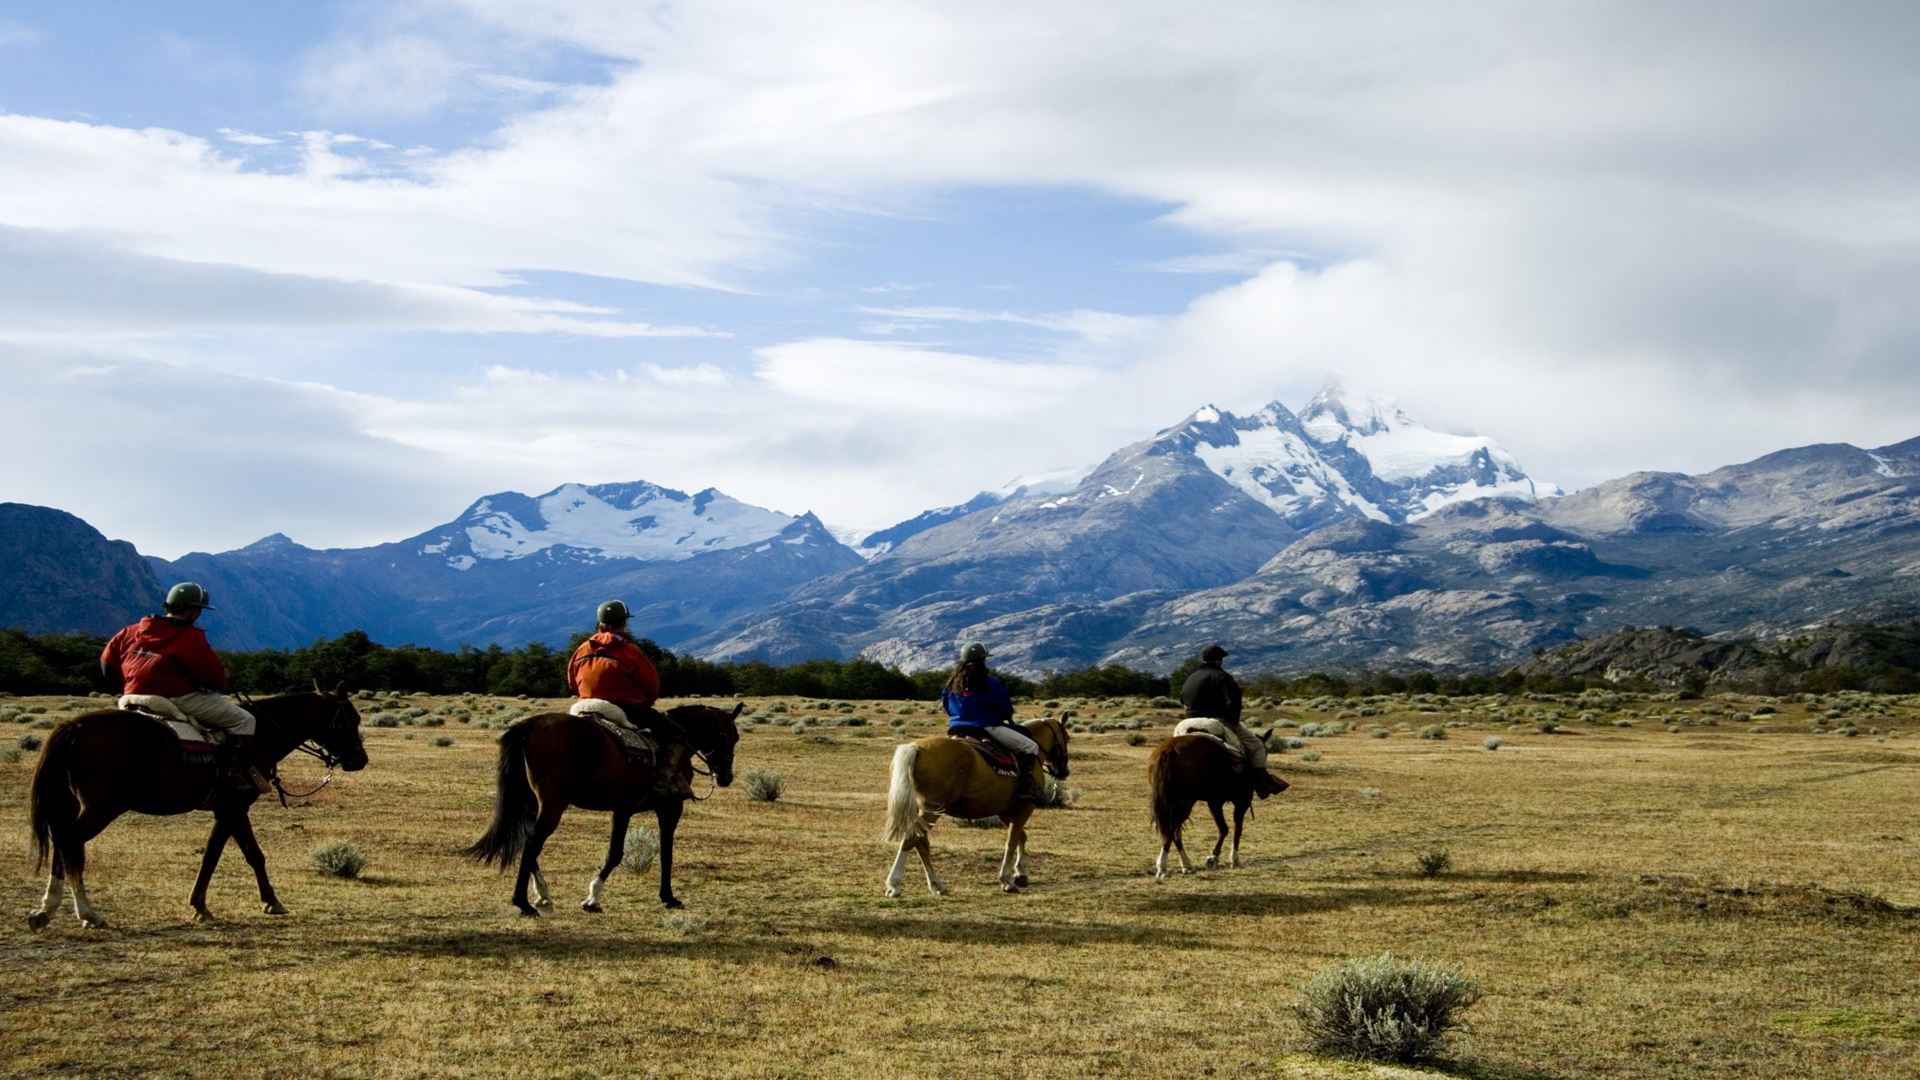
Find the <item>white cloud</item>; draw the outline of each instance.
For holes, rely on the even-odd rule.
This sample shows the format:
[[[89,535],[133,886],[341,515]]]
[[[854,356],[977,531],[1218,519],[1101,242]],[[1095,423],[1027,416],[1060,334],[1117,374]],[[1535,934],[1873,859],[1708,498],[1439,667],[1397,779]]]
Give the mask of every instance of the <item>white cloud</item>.
[[[9,21],[0,20],[0,48],[13,47],[32,47],[41,43],[42,38],[38,31],[29,26]]]
[[[1071,394],[1096,382],[1098,374],[1094,369],[1061,364],[1021,363],[893,344],[844,339],[813,339],[759,349],[758,378],[785,394],[845,410],[888,413],[928,413],[955,418],[974,418],[1026,413],[1064,405]]]
[[[226,127],[216,129],[228,142],[249,146],[265,146],[276,145],[281,141],[276,138]]]
[[[863,314],[880,316],[892,321],[883,325],[892,331],[939,322],[975,323],[1002,323],[1042,329],[1070,335],[1092,345],[1112,348],[1136,342],[1150,334],[1159,323],[1155,318],[1083,309],[1038,315],[948,306],[864,306],[855,310]]]

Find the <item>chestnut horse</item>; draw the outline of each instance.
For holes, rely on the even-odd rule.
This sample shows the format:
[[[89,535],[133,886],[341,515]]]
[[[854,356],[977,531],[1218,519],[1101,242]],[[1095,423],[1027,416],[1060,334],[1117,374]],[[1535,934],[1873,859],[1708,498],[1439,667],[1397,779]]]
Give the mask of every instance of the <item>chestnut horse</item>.
[[[149,717],[114,709],[84,714],[62,723],[49,734],[31,783],[30,813],[36,870],[51,859],[49,880],[41,904],[28,915],[30,928],[45,927],[70,886],[76,914],[84,927],[103,928],[107,922],[89,905],[84,884],[85,845],[122,814],[174,815],[210,808],[215,819],[190,899],[196,921],[211,921],[205,892],[229,838],[236,842],[255,874],[265,914],[286,914],[269,880],[264,856],[250,824],[250,808],[260,794],[252,788],[229,790],[225,770],[213,754],[186,754],[168,726]],[[350,772],[364,768],[368,759],[359,734],[359,715],[342,688],[263,699],[243,706],[257,718],[257,734],[248,747],[250,763],[270,776],[277,762],[298,748]]]
[[[1180,836],[1196,801],[1206,801],[1219,832],[1212,854],[1205,860],[1206,869],[1215,869],[1228,829],[1221,807],[1230,801],[1234,807],[1230,868],[1239,868],[1239,850],[1244,820],[1255,794],[1262,798],[1285,791],[1288,785],[1263,769],[1242,771],[1240,757],[1227,750],[1220,741],[1205,734],[1178,735],[1159,744],[1148,757],[1148,773],[1151,796],[1151,815],[1163,844],[1155,866],[1156,881],[1166,878],[1169,847],[1177,850],[1183,874],[1193,872]]]
[[[1034,810],[1034,803],[1014,799],[1016,780],[997,774],[969,743],[946,736],[932,736],[899,746],[893,758],[884,840],[899,847],[885,881],[886,896],[900,896],[909,851],[917,851],[930,888],[937,895],[948,891],[931,864],[928,834],[942,814],[971,819],[999,816],[1009,826],[999,879],[1005,892],[1013,893],[1027,884],[1025,824]],[[1068,777],[1068,732],[1063,721],[1045,717],[1018,726],[1039,745],[1041,765],[1058,780]]]
[[[538,861],[541,851],[569,806],[613,812],[612,829],[605,864],[591,880],[583,911],[602,912],[601,895],[606,879],[622,862],[629,823],[635,812],[652,809],[659,825],[660,903],[669,908],[683,907],[671,889],[674,835],[685,805],[680,798],[654,804],[655,768],[630,761],[616,737],[593,718],[553,712],[518,720],[501,735],[494,815],[487,832],[464,852],[471,858],[503,868],[518,858],[518,874],[512,900],[523,916],[536,916],[554,904]],[[703,705],[684,705],[669,710],[661,753],[679,752],[679,775],[690,780],[695,770],[688,748],[705,761],[717,786],[730,786],[738,731],[734,721],[745,706],[737,704],[731,712]],[[529,880],[537,893],[529,903]]]

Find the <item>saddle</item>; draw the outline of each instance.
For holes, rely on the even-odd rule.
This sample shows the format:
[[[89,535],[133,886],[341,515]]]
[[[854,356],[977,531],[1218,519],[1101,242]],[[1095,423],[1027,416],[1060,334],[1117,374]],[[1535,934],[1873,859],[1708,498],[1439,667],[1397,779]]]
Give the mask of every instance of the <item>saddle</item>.
[[[1018,763],[1014,754],[984,733],[958,732],[949,730],[948,737],[965,743],[981,754],[987,764],[997,775],[1016,779],[1019,774]]]
[[[1244,757],[1244,751],[1239,741],[1222,721],[1210,718],[1196,717],[1182,720],[1174,730],[1175,736],[1195,734],[1212,738],[1237,759]]]
[[[660,749],[658,741],[630,724],[623,709],[612,702],[601,699],[579,699],[569,707],[569,715],[590,718],[612,734],[630,759],[644,759],[649,762],[658,760]]]
[[[120,697],[116,703],[119,710],[144,716],[164,725],[176,736],[184,753],[210,753],[225,741],[223,735],[217,731],[203,727],[184,713],[167,697],[155,695],[128,694]]]

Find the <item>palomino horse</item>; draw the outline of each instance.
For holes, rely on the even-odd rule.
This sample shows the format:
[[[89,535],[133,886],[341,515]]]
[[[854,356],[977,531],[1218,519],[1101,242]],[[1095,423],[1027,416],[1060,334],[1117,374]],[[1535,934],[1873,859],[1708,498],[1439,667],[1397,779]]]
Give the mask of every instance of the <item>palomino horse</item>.
[[[42,903],[28,915],[30,928],[45,927],[70,886],[76,914],[84,926],[98,928],[107,924],[88,902],[84,885],[85,845],[122,814],[174,815],[202,809],[211,809],[215,819],[190,899],[196,921],[211,921],[205,892],[229,838],[236,842],[254,872],[266,914],[286,914],[269,880],[265,860],[248,817],[258,791],[225,789],[230,782],[213,754],[186,755],[169,727],[149,717],[110,709],[81,715],[59,725],[49,735],[31,783],[30,813],[37,869],[51,858],[50,876]],[[343,689],[261,699],[244,706],[257,718],[257,734],[248,747],[251,763],[265,774],[292,751],[300,749],[351,772],[364,768],[368,759],[359,734],[359,715]]]
[[[653,804],[655,768],[630,761],[615,736],[592,718],[550,712],[513,723],[501,736],[494,816],[486,834],[465,851],[469,857],[504,868],[517,857],[520,865],[512,901],[524,916],[537,916],[554,904],[537,860],[568,806],[613,812],[608,854],[600,871],[591,879],[582,910],[599,913],[605,880],[621,863],[630,819],[637,811],[653,809],[659,827],[660,900],[667,908],[682,908],[671,887],[674,834],[683,811],[682,799]],[[734,722],[744,705],[729,711],[708,706],[685,705],[666,711],[671,736],[677,727],[680,743],[705,760],[718,787],[730,786],[738,731]],[[678,772],[688,780],[693,774],[693,759],[682,750]],[[529,879],[537,890],[533,902],[528,902]]]
[[[1206,869],[1215,869],[1228,829],[1221,807],[1229,801],[1235,806],[1229,867],[1239,868],[1239,851],[1244,819],[1256,794],[1263,798],[1284,791],[1289,786],[1263,769],[1241,770],[1241,759],[1226,749],[1219,740],[1204,734],[1178,735],[1159,744],[1148,757],[1148,772],[1151,795],[1151,815],[1163,845],[1155,865],[1156,881],[1166,878],[1169,847],[1177,850],[1183,874],[1193,872],[1180,835],[1196,801],[1207,802],[1219,833],[1212,853],[1204,860]]]
[[[893,758],[884,839],[899,848],[886,879],[886,896],[900,896],[909,851],[917,851],[930,888],[937,895],[948,891],[930,863],[929,831],[942,814],[971,819],[998,816],[1008,824],[1007,842],[998,879],[1007,893],[1027,885],[1025,824],[1033,812],[1034,803],[1014,799],[1016,780],[996,774],[978,751],[961,739],[935,735],[898,747]],[[1062,781],[1068,776],[1068,732],[1062,720],[1044,718],[1019,725],[1040,747],[1040,759],[1046,771]]]

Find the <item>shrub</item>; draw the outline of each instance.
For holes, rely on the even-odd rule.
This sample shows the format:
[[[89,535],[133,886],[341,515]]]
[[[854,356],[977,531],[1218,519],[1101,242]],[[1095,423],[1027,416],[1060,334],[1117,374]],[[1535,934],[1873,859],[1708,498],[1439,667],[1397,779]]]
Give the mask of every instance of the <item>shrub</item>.
[[[807,730],[807,724],[803,719],[792,724],[789,730],[795,735],[804,735]]]
[[[350,841],[335,840],[322,843],[311,849],[311,859],[318,870],[329,875],[346,879],[358,878],[367,865],[367,860]]]
[[[1374,728],[1371,732],[1371,737],[1378,739],[1384,739],[1390,737],[1390,731],[1386,728]]]
[[[1364,798],[1375,799],[1380,797],[1383,793],[1381,789],[1373,787],[1365,787],[1358,790]]]
[[[11,764],[19,762],[23,758],[23,753],[18,747],[8,747],[10,748],[0,749],[0,763]]]
[[[1446,729],[1442,724],[1429,724],[1421,728],[1418,733],[1420,738],[1431,740],[1443,740],[1447,738]]]
[[[782,774],[776,771],[751,768],[740,773],[740,779],[746,794],[750,800],[769,803],[777,801],[784,792],[784,783]]]
[[[449,747],[454,745],[454,738],[450,735],[440,735],[435,737],[431,740],[431,744],[436,747]]]
[[[707,919],[687,915],[681,912],[669,912],[662,917],[662,927],[670,931],[686,935],[697,934],[706,930],[709,924]]]
[[[1128,746],[1139,746],[1147,743],[1147,737],[1139,731],[1133,731],[1127,735],[1125,740]]]
[[[1322,754],[1319,750],[1306,751],[1301,755],[1301,759],[1305,762],[1310,763],[1316,763],[1322,760]]]
[[[1455,1015],[1480,1000],[1480,988],[1453,969],[1420,961],[1399,961],[1390,954],[1352,961],[1323,970],[1304,987],[1302,1001],[1294,1008],[1302,1027],[1316,1050],[1369,1059],[1407,1063],[1428,1059],[1441,1049],[1448,1029],[1455,1023]]]
[[[656,857],[659,847],[658,839],[644,826],[632,825],[627,834],[623,850],[622,869],[635,873],[644,873]]]
[[[1491,751],[1497,750],[1504,744],[1504,740],[1497,736],[1489,736],[1482,744],[1485,749]]]
[[[1417,858],[1417,866],[1422,876],[1431,878],[1439,875],[1449,867],[1451,862],[1450,854],[1446,849],[1435,848],[1422,853]]]
[[[20,735],[17,746],[22,751],[29,752],[37,750],[42,746],[42,738],[38,735],[31,733]]]
[[[395,728],[399,726],[399,722],[397,718],[389,715],[378,715],[370,718],[368,722],[370,726],[378,728]]]

